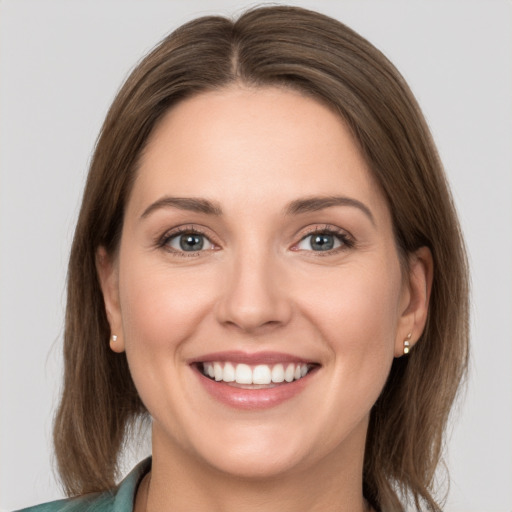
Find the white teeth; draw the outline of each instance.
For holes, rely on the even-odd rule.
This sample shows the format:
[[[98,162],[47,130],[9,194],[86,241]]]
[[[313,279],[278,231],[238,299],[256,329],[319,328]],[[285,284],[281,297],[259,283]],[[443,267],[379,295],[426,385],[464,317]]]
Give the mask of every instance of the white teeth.
[[[235,379],[237,383],[242,384],[252,384],[252,371],[249,365],[243,364],[237,364],[235,374]]]
[[[294,380],[295,366],[296,365],[290,364],[286,368],[284,376],[286,382],[291,382]]]
[[[214,377],[216,381],[220,381],[223,380],[223,369],[221,365],[221,364],[216,362],[215,364],[214,362]]]
[[[285,376],[284,375],[284,368],[282,364],[276,364],[272,369],[271,378],[272,382],[276,383],[280,383],[284,381]]]
[[[252,384],[270,384],[272,380],[271,377],[271,370],[269,366],[265,365],[259,365],[254,368],[252,378]]]
[[[231,382],[235,381],[235,370],[234,366],[230,363],[229,362],[224,365],[223,375],[223,379],[221,379],[225,382]]]
[[[252,367],[246,364],[239,364],[228,362],[205,362],[203,365],[203,373],[210,378],[228,383],[233,382],[249,385],[253,384],[258,385],[268,385],[274,383],[282,383],[285,381],[289,383],[304,377],[308,374],[309,368],[307,364],[289,363],[286,366],[281,363],[270,365],[262,364]]]

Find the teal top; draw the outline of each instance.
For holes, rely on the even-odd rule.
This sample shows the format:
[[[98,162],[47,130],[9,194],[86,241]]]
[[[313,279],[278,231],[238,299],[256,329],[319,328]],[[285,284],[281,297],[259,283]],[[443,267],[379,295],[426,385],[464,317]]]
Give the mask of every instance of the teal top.
[[[123,480],[118,486],[111,490],[99,493],[88,494],[78,497],[54,501],[26,508],[17,512],[133,512],[133,510],[137,488],[143,477],[148,473],[151,468],[151,456],[137,465]]]

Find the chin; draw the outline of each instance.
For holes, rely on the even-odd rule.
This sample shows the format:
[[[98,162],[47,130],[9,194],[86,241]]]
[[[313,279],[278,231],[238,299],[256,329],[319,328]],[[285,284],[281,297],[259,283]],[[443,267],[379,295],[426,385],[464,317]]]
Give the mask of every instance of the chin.
[[[262,423],[255,425],[253,421],[245,425],[220,425],[212,421],[205,430],[203,425],[199,428],[189,428],[181,443],[188,459],[193,455],[192,459],[204,468],[209,468],[222,474],[247,479],[259,479],[274,478],[291,472],[298,467],[308,466],[309,454],[317,454],[320,446],[313,439],[308,442],[308,436],[300,428],[296,428],[291,431],[290,425]]]
[[[244,454],[237,450],[230,453],[225,452],[223,457],[214,459],[210,457],[208,461],[209,465],[221,473],[243,479],[259,480],[274,479],[292,472],[302,465],[300,457],[297,453],[276,453],[268,452],[265,448],[252,451],[246,449]]]

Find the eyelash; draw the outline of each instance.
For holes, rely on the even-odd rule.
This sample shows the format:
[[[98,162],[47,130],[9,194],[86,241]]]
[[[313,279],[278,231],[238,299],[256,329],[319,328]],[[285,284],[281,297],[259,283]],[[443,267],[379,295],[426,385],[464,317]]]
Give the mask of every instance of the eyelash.
[[[212,238],[200,229],[194,226],[183,226],[164,233],[158,240],[156,244],[157,248],[161,248],[178,257],[198,257],[202,251],[180,251],[172,248],[168,245],[171,240],[183,234],[199,235],[205,237],[212,245],[216,246],[217,244],[210,239]]]
[[[317,257],[326,257],[353,248],[355,245],[355,240],[346,231],[331,225],[324,225],[323,227],[315,226],[304,235],[296,245],[297,245],[309,237],[316,235],[329,235],[333,236],[339,240],[341,244],[339,248],[332,249],[325,251],[306,251]]]
[[[305,251],[311,253],[315,256],[322,257],[332,255],[352,248],[356,245],[354,239],[345,231],[336,227],[328,225],[321,226],[323,227],[316,226],[312,228],[305,234],[301,238],[295,245],[296,246],[309,237],[316,235],[328,235],[336,237],[342,245],[337,248],[324,251]],[[213,246],[218,246],[205,232],[194,226],[183,226],[167,232],[157,239],[156,244],[157,248],[163,249],[176,256],[181,257],[198,257],[202,251],[180,251],[172,248],[168,245],[171,240],[183,234],[199,235],[205,237]],[[302,249],[291,249],[297,251]]]

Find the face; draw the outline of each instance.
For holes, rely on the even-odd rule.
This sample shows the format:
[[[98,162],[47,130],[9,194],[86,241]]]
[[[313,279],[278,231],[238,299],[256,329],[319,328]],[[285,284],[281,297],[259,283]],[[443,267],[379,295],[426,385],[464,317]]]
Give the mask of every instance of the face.
[[[347,127],[329,108],[298,93],[275,88],[253,89],[236,86],[190,98],[172,109],[157,127],[144,153],[126,209],[119,251],[113,261],[104,255],[99,271],[112,332],[119,336],[112,349],[125,352],[136,387],[154,422],[153,444],[171,455],[180,452],[207,466],[247,477],[291,473],[341,459],[354,461],[362,459],[369,412],[384,386],[393,358],[402,352],[403,341],[413,326],[411,280],[401,272],[388,207]]]

